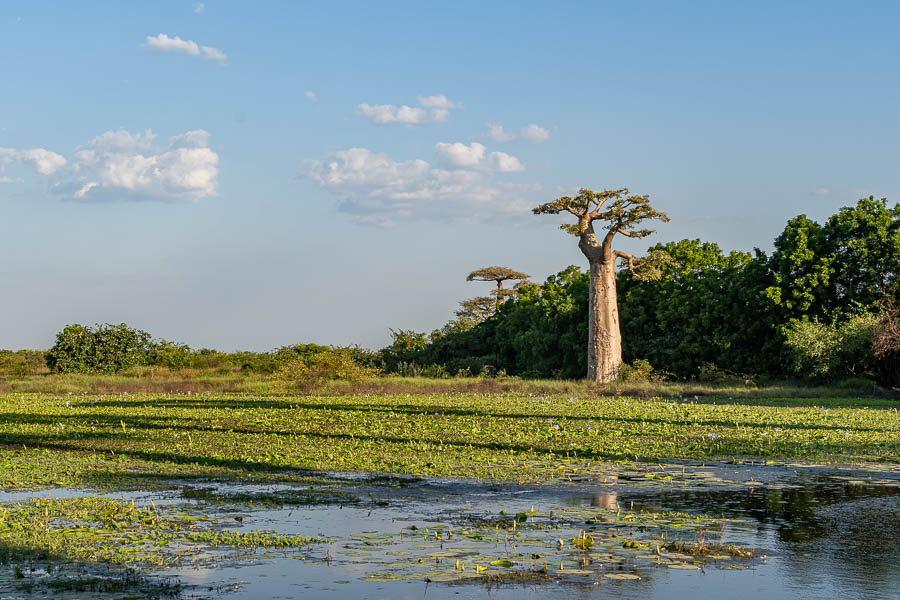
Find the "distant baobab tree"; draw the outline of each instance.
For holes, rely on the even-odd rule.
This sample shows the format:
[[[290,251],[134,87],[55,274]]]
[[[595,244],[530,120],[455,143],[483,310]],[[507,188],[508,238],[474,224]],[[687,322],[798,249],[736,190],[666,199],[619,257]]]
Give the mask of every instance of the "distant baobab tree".
[[[528,274],[520,272],[501,266],[491,266],[472,271],[466,278],[467,281],[491,281],[496,282],[497,288],[490,293],[496,298],[495,303],[495,311],[506,297],[514,293],[514,291],[503,287],[504,281],[519,280],[527,280]]]
[[[476,322],[480,322],[485,320],[494,314],[496,307],[496,300],[489,296],[481,296],[465,300],[459,303],[460,309],[455,312],[456,316],[465,319]]]
[[[639,279],[652,279],[660,277],[659,265],[667,260],[665,253],[655,252],[642,260],[611,247],[617,233],[630,238],[642,238],[651,234],[654,230],[634,228],[643,221],[652,218],[668,223],[668,215],[652,208],[648,195],[633,195],[627,188],[597,192],[582,188],[575,198],[564,196],[533,209],[534,214],[552,214],[569,213],[578,220],[574,223],[562,224],[560,228],[579,238],[579,248],[588,260],[590,267],[588,366],[587,379],[594,382],[609,382],[617,379],[622,362],[622,346],[616,294],[616,262],[619,258]],[[594,228],[594,221],[603,221],[606,232],[598,241]]]

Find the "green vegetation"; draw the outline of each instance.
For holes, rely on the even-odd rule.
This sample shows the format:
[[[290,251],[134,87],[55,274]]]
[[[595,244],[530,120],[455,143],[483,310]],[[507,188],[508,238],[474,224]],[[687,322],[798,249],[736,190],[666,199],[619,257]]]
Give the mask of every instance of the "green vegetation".
[[[177,478],[201,477],[309,482],[321,471],[357,471],[521,481],[563,480],[574,475],[606,474],[609,461],[711,460],[750,457],[847,462],[900,460],[900,414],[894,401],[869,397],[767,398],[758,389],[756,397],[667,397],[645,398],[599,396],[584,388],[564,394],[492,393],[358,394],[279,397],[217,394],[66,396],[0,394],[0,488],[88,485],[105,487],[144,486]]]
[[[846,365],[842,344],[832,344],[823,362],[839,364],[833,372],[812,372],[797,351],[798,346],[786,344],[789,331],[811,321],[826,327],[840,327],[858,315],[893,314],[886,308],[900,297],[900,204],[890,207],[885,200],[869,198],[842,209],[821,226],[802,215],[790,220],[774,244],[774,253],[722,252],[717,245],[693,239],[654,245],[647,254],[669,258],[654,262],[654,278],[637,277],[628,269],[619,271],[616,281],[624,361],[646,360],[659,372],[678,379],[698,378],[704,373],[727,374],[736,379],[773,380],[791,376],[821,380],[863,370],[889,387],[898,385],[896,349],[892,358],[879,355],[877,365]],[[393,359],[384,363],[386,371],[408,373],[409,365],[449,374],[495,371],[523,377],[582,378],[587,369],[589,273],[571,266],[539,285],[525,285],[499,307],[497,314],[472,327],[455,320],[412,347],[404,343],[416,333],[411,331],[384,351]],[[565,210],[564,203],[550,208]]]
[[[29,556],[34,560],[57,560],[91,562],[125,565],[146,564],[157,566],[175,566],[194,559],[205,547],[267,548],[304,547],[321,539],[257,531],[237,532],[218,529],[213,518],[179,513],[170,507],[143,506],[103,497],[83,497],[67,499],[34,498],[22,503],[0,506],[0,562],[4,562],[15,556]]]

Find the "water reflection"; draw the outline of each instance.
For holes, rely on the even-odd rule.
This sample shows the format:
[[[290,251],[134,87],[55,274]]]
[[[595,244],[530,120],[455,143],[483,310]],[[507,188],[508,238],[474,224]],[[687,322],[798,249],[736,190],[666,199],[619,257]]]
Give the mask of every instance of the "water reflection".
[[[618,494],[615,492],[601,492],[593,495],[590,502],[590,506],[595,507],[603,508],[607,510],[614,511],[618,508]]]

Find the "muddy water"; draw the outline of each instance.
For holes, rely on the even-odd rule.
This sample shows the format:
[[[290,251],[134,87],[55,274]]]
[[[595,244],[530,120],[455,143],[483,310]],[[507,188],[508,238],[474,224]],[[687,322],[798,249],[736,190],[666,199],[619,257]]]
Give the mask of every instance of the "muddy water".
[[[130,501],[178,504],[189,510],[235,514],[233,529],[327,536],[331,542],[291,551],[255,551],[163,574],[179,576],[188,597],[269,598],[566,598],[589,597],[638,598],[900,599],[900,476],[896,472],[867,470],[839,471],[822,468],[695,466],[690,481],[625,473],[599,483],[532,487],[504,487],[464,481],[333,481],[336,486],[359,497],[358,503],[284,507],[214,505],[181,498],[177,492],[112,494]],[[255,488],[205,483],[222,494],[283,492],[285,486]],[[659,547],[661,540],[706,546],[707,552],[697,555]],[[0,599],[34,597],[5,590],[0,580]],[[753,551],[753,556],[739,556],[723,550],[727,545]],[[588,547],[574,547],[581,534],[592,536]],[[0,502],[22,499],[0,494]],[[61,490],[50,494],[84,493]]]

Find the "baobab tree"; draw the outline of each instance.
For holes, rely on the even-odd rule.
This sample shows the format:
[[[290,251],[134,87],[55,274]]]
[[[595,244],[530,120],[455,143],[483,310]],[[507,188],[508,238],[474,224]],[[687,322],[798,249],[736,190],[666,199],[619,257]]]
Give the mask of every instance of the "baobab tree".
[[[582,187],[575,198],[564,196],[533,209],[534,214],[559,214],[565,212],[574,216],[578,222],[562,224],[560,228],[579,238],[579,248],[588,260],[590,267],[588,366],[587,379],[596,382],[609,382],[617,379],[622,362],[622,349],[616,293],[616,262],[621,259],[635,276],[645,280],[660,277],[659,264],[667,259],[663,253],[653,253],[641,261],[628,253],[613,249],[613,239],[619,234],[631,238],[642,238],[651,234],[654,230],[636,228],[643,220],[656,219],[665,222],[670,221],[666,214],[651,207],[648,195],[632,195],[627,188],[597,192]],[[603,221],[606,232],[598,241],[593,221]]]
[[[479,269],[472,272],[466,278],[467,281],[494,281],[497,285],[496,289],[491,292],[496,297],[495,306],[496,310],[505,298],[513,293],[513,291],[503,287],[503,281],[518,280],[526,280],[530,275],[500,266],[492,266]]]
[[[478,323],[485,320],[493,315],[496,307],[496,300],[489,296],[480,296],[459,302],[460,309],[455,312],[456,316],[465,319]]]

